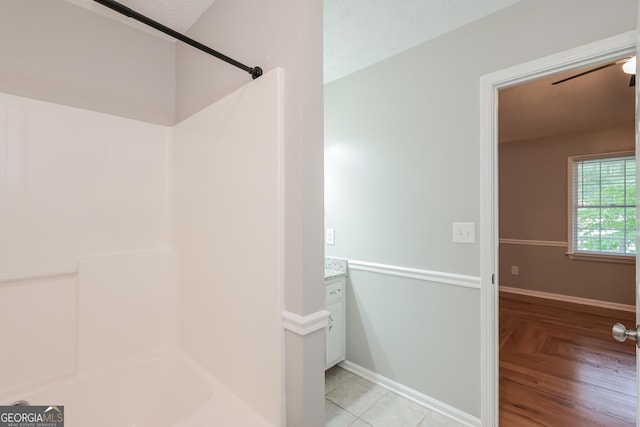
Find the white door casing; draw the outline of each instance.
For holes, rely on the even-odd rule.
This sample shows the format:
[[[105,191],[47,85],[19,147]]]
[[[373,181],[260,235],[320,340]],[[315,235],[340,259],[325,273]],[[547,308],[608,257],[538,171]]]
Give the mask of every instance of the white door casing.
[[[480,187],[481,203],[480,240],[481,262],[481,382],[481,418],[483,427],[491,427],[498,426],[498,407],[499,403],[498,382],[498,208],[498,135],[497,116],[498,108],[498,89],[509,87],[549,75],[581,68],[634,54],[640,37],[638,31],[632,31],[623,34],[486,75],[480,79]],[[640,296],[637,276],[636,281],[636,308],[640,303]],[[636,147],[639,143],[637,134],[639,123],[636,127]],[[638,85],[636,85],[636,102],[638,99]],[[637,363],[640,368],[640,360],[637,353]]]

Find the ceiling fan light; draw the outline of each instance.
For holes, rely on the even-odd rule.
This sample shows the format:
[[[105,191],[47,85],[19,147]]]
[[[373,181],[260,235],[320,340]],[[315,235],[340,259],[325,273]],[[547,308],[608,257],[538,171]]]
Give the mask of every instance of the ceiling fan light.
[[[635,75],[636,73],[636,56],[633,56],[633,57],[623,64],[622,67],[623,71],[628,74],[632,74]]]

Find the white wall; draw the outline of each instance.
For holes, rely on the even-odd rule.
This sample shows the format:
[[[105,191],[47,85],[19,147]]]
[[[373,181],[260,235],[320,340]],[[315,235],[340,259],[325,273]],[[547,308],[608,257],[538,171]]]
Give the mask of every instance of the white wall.
[[[0,330],[0,338],[11,350],[0,355],[0,389],[5,390],[99,366],[119,359],[169,347],[175,343],[174,277],[173,256],[169,249],[168,131],[165,127],[74,108],[0,93],[0,251],[0,323],[6,326]]]
[[[178,254],[179,282],[179,328],[180,344],[191,356],[273,425],[283,425],[283,398],[284,384],[282,312],[283,306],[283,178],[281,168],[283,159],[282,110],[282,71],[274,70],[182,122],[174,129],[172,147],[173,230],[174,242]]]
[[[0,50],[2,57],[0,64],[0,91],[166,125],[174,124],[175,82],[175,44],[92,12],[62,0],[1,0],[0,5]]]
[[[335,246],[326,246],[327,254],[363,261],[416,268],[438,273],[463,274],[478,278],[480,267],[479,245],[452,244],[453,221],[476,222],[476,230],[480,229],[479,164],[479,80],[482,75],[636,28],[636,0],[624,0],[611,7],[611,3],[597,0],[577,1],[524,0],[515,5],[325,86],[326,184],[325,225],[335,229]],[[352,276],[352,290],[373,301],[388,301],[388,312],[374,311],[366,321],[351,318],[359,307],[355,298],[348,300],[349,321],[361,323],[362,328],[349,327],[347,339],[348,359],[375,372],[381,371],[394,380],[407,382],[406,372],[414,372],[412,388],[476,417],[480,417],[480,340],[466,337],[479,337],[479,290],[461,291],[448,284],[424,281],[418,286],[409,286],[405,279],[386,276],[377,278],[357,273]],[[454,323],[467,325],[461,339],[467,346],[462,354],[422,351],[425,345],[458,347],[459,343],[450,344],[452,314],[439,316],[436,322],[426,314],[407,321],[404,311],[408,305],[419,305],[425,313],[441,313],[443,305],[456,316]],[[381,339],[375,346],[363,347],[366,336]],[[394,353],[399,346],[406,349],[406,357],[401,360]],[[411,344],[416,337],[429,337],[428,343]],[[388,329],[382,334],[374,325],[385,324]]]

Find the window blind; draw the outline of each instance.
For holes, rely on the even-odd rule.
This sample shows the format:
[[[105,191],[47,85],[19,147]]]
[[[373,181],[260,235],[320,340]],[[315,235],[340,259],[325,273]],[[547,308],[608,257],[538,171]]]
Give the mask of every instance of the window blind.
[[[573,247],[575,252],[581,252],[620,255],[632,255],[636,253],[636,162],[633,156],[580,160],[574,160],[573,171],[574,194],[573,201]]]

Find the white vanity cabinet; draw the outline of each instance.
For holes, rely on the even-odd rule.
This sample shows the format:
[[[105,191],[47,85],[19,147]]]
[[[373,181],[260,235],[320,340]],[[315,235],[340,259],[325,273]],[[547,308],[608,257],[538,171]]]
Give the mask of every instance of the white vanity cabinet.
[[[338,278],[325,280],[325,308],[330,314],[328,325],[326,329],[326,347],[325,370],[346,359],[345,346],[346,331],[345,324],[345,301],[346,279],[344,276]]]

